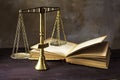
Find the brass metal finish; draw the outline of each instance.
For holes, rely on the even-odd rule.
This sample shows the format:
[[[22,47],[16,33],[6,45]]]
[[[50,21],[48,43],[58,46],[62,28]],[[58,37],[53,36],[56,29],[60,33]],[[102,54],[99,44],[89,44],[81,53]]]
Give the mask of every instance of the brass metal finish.
[[[38,47],[40,51],[39,56],[38,62],[37,63],[35,67],[36,70],[47,70],[47,68],[44,54],[44,48],[48,46],[49,45],[44,43],[45,37],[46,32],[45,31],[46,26],[45,23],[45,16],[47,12],[59,11],[60,11],[60,8],[58,7],[35,7],[37,8],[32,8],[19,10],[19,13],[37,13],[41,16],[39,17],[40,19],[40,42]],[[58,19],[59,17],[59,12],[58,13]]]
[[[19,13],[17,27],[15,37],[13,46],[12,55],[11,53],[11,58],[16,59],[25,59],[29,58],[29,54],[30,56],[29,51],[29,47],[26,33],[25,28],[23,17],[23,14],[21,13]],[[23,39],[24,51],[21,52],[19,49],[19,45],[22,44],[21,40],[19,39]],[[21,12],[21,10],[18,11]]]
[[[55,22],[54,27],[52,33],[50,45],[56,46],[60,46],[63,45],[67,43],[66,38],[65,32],[64,31],[63,22],[61,16],[60,10],[58,10],[57,13]],[[61,40],[61,35],[62,35],[64,40]],[[55,38],[57,40],[52,39]],[[55,34],[55,32],[56,32],[56,33]]]
[[[43,51],[44,53],[43,49],[40,49],[40,55],[38,59],[38,61],[35,67],[36,70],[47,70],[46,61],[45,62],[45,57]]]
[[[39,7],[26,9],[23,9],[19,12],[26,13],[40,13],[42,11],[39,11],[43,9],[47,12],[51,12],[60,10],[60,8],[58,7],[48,7],[42,6],[44,7]]]
[[[35,67],[36,70],[46,70],[47,68],[44,54],[44,49],[46,44],[44,44],[45,34],[44,36],[45,32],[45,9],[44,8],[40,8],[40,14],[39,12],[40,16],[40,44],[39,42],[40,46],[43,46],[39,48],[40,52],[38,61]]]

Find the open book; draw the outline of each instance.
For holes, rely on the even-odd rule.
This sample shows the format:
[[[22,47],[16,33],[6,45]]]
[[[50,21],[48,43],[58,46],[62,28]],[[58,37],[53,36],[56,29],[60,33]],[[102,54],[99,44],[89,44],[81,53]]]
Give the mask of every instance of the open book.
[[[45,52],[44,53],[46,60],[65,60],[67,62],[74,64],[76,64],[88,66],[99,68],[108,69],[109,62],[110,56],[110,52],[108,47],[108,42],[105,42],[104,39],[108,36],[104,36],[100,37],[86,41],[79,44],[74,43],[70,42],[68,42],[65,44],[60,46],[56,46],[50,45],[50,43],[51,39],[48,39],[44,41],[48,43],[49,43],[49,47],[45,48],[44,49]],[[38,46],[40,44],[36,44],[31,47],[32,50],[30,52],[30,58],[28,59],[34,60],[38,60],[39,55],[39,51]]]

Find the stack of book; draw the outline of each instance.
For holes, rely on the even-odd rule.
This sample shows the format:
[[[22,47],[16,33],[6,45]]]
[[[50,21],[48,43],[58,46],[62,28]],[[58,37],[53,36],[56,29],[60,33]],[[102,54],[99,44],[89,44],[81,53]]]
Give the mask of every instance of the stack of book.
[[[101,37],[96,38],[80,43],[81,44],[77,44],[72,42],[67,42],[67,43],[63,45],[57,46],[50,45],[51,38],[50,40],[50,38],[45,40],[46,43],[49,43],[49,47],[45,48],[44,49],[44,53],[46,60],[64,60],[69,63],[81,65],[85,65],[86,66],[100,68],[104,69],[108,69],[110,58],[110,51],[108,41],[104,41],[107,36],[103,36]],[[30,55],[29,59],[32,60],[38,60],[39,55],[39,51],[38,46],[40,44],[36,44],[31,47],[32,50],[30,51]]]

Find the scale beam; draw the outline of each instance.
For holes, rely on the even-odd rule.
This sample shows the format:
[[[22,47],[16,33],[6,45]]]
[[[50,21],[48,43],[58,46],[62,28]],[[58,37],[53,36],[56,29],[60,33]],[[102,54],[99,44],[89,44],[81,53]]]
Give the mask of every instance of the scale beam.
[[[58,7],[38,7],[34,8],[31,8],[19,10],[19,13],[40,13],[44,11],[46,12],[46,13],[55,11],[59,11],[61,9]]]

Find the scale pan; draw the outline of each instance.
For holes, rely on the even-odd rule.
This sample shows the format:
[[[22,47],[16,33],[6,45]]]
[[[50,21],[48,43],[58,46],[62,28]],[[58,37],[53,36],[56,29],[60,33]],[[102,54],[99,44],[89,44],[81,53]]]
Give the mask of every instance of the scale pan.
[[[21,52],[19,53],[13,53],[15,54],[11,55],[11,58],[16,59],[28,59],[30,55],[29,53]]]

